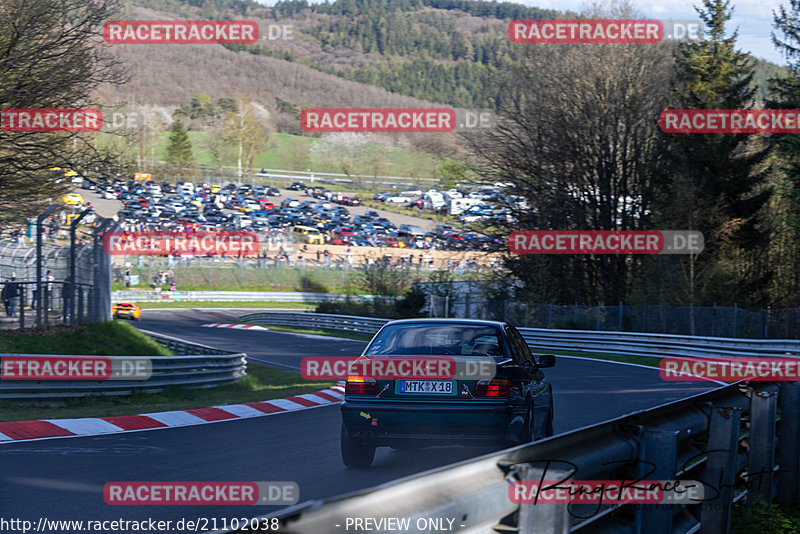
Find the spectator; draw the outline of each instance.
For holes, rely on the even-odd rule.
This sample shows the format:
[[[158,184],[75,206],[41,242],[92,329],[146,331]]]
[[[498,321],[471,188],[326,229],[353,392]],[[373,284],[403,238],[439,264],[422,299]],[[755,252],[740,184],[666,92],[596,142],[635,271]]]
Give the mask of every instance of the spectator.
[[[6,315],[13,317],[17,317],[17,309],[19,306],[19,300],[20,290],[19,285],[16,281],[17,277],[12,276],[4,286],[2,294],[3,302],[6,306]]]
[[[29,307],[30,310],[35,310],[38,301],[38,297],[39,293],[41,280],[35,280],[31,285],[32,294],[32,298]]]
[[[2,291],[0,294],[0,298],[2,299],[5,309],[6,317],[10,316],[10,296],[11,286],[9,280],[3,287]]]
[[[169,291],[173,292],[177,290],[176,283],[175,284],[174,280],[170,286]]]

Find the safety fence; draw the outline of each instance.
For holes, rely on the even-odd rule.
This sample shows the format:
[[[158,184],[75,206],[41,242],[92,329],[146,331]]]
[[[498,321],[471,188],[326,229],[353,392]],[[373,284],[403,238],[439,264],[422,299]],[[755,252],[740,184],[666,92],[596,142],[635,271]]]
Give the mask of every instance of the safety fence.
[[[796,339],[800,337],[800,308],[770,309],[749,312],[736,306],[693,306],[633,305],[620,303],[615,305],[600,304],[596,306],[544,304],[503,299],[494,299],[471,295],[451,295],[442,290],[439,294],[429,292],[425,310],[430,317],[462,317],[506,321],[521,327],[552,328],[607,331],[651,332],[719,337],[744,338],[767,338]]]
[[[0,384],[0,399],[13,400],[49,400],[101,395],[129,395],[135,392],[158,392],[167,387],[174,386],[195,388],[212,387],[236,381],[246,375],[247,362],[245,353],[238,353],[210,347],[147,331],[142,332],[174,351],[179,356],[156,356],[134,357],[106,356],[113,369],[132,364],[132,360],[148,361],[151,371],[147,379],[107,380],[15,380],[4,377]],[[36,355],[2,354],[0,358],[40,358],[44,356],[70,362],[77,362],[86,357],[73,355]]]
[[[116,222],[112,219],[97,217],[91,209],[86,209],[72,216],[68,225],[69,245],[60,245],[46,242],[44,235],[46,223],[61,206],[53,204],[32,221],[27,232],[36,245],[28,245],[24,239],[0,241],[0,283],[6,318],[18,319],[20,328],[27,326],[39,326],[51,323],[66,323],[70,324],[108,320],[111,315],[111,264],[109,255],[102,248],[102,238],[105,232],[115,230]],[[89,226],[80,226],[83,220],[90,216],[95,221]],[[2,323],[7,326],[15,327],[18,321],[3,319]]]
[[[237,167],[225,166],[202,165],[199,169],[202,174],[202,180],[216,183],[220,183],[224,181],[253,184],[258,183],[267,183],[272,184],[275,179],[281,182],[295,181],[302,182],[311,188],[316,184],[331,184],[356,185],[360,184],[415,187],[421,184],[427,184],[426,188],[439,182],[436,178],[417,177],[405,177],[374,175],[365,175],[288,170],[284,169],[267,169],[243,168],[240,175]],[[154,166],[160,166],[162,172],[170,169],[164,160],[144,160]],[[184,179],[191,180],[191,176]]]
[[[280,532],[297,534],[325,534],[355,518],[407,518],[416,533],[441,532],[441,525],[453,525],[461,533],[516,532],[521,534],[612,533],[683,533],[700,531],[721,534],[730,532],[733,503],[798,503],[800,454],[800,382],[775,383],[735,384],[530,444],[500,451],[338,498],[304,502],[271,515],[280,519]],[[517,490],[543,482],[541,489],[565,487],[564,480],[626,482],[629,488],[651,488],[645,481],[660,481],[663,489],[670,480],[682,492],[693,492],[678,503],[623,501],[619,490],[616,502],[607,495],[605,503],[563,497],[559,503],[536,501],[531,492]],[[384,528],[376,525],[370,532],[391,532],[394,524],[386,522]]]

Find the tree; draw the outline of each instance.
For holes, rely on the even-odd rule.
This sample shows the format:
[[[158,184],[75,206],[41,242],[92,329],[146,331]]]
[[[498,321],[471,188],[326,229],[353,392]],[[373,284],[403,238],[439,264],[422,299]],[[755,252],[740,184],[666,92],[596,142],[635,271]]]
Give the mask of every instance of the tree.
[[[764,261],[768,240],[761,225],[760,214],[772,194],[766,185],[768,148],[759,134],[723,133],[719,134],[663,134],[668,166],[660,178],[666,194],[660,200],[658,209],[663,213],[662,222],[685,229],[699,230],[704,234],[706,247],[701,254],[675,259],[686,273],[689,284],[682,301],[710,304],[715,301],[764,306],[770,273]],[[701,41],[681,43],[676,50],[677,83],[671,96],[672,106],[681,109],[746,109],[752,107],[755,89],[751,86],[753,65],[748,55],[735,49],[738,31],[728,32],[726,25],[732,14],[729,0],[703,0],[703,6],[696,9],[706,28],[707,38]],[[686,188],[691,188],[692,194],[686,195]]]
[[[232,148],[237,167],[237,174],[241,182],[244,167],[251,168],[254,164],[255,158],[261,151],[266,140],[266,130],[256,118],[256,108],[251,100],[241,95],[236,95],[236,110],[228,114],[225,121],[226,125],[222,136]]]
[[[657,118],[664,105],[672,69],[668,43],[646,46],[619,44],[565,45],[529,45],[520,54],[520,59],[495,80],[501,104],[495,130],[468,137],[473,151],[481,160],[477,169],[483,182],[503,181],[515,184],[507,193],[517,198],[507,206],[513,221],[504,230],[633,230],[648,229],[653,169],[662,163],[657,145],[658,131]],[[526,285],[521,295],[540,302],[582,303],[619,302],[627,295],[632,280],[641,263],[641,256],[607,255],[509,256],[505,265]],[[586,13],[587,16],[638,18],[622,9],[611,13]]]
[[[776,179],[776,194],[770,209],[773,229],[771,259],[777,270],[772,286],[772,303],[781,306],[796,306],[800,304],[800,270],[796,269],[800,261],[800,134],[773,134],[770,140],[778,158],[779,175]],[[776,31],[772,35],[773,44],[783,53],[789,64],[789,76],[777,77],[769,80],[769,96],[765,107],[773,109],[800,109],[800,0],[790,0],[788,9],[782,5],[775,14],[773,25]]]
[[[115,18],[118,8],[117,0],[98,0],[88,3],[83,0],[4,0],[0,5],[0,109],[36,108],[70,108],[93,107],[90,98],[100,83],[122,83],[126,74],[107,49],[96,44],[102,39],[104,21]],[[62,177],[47,171],[52,167],[71,168],[84,175],[94,172],[107,173],[117,160],[114,155],[98,150],[94,144],[95,134],[61,132],[57,133],[21,133],[0,131],[0,187],[1,209],[20,214],[39,209],[38,203],[62,194],[69,185]]]
[[[178,175],[181,175],[186,168],[191,165],[193,159],[191,142],[182,122],[179,118],[173,124],[169,136],[169,144],[167,148],[167,163],[173,166]]]

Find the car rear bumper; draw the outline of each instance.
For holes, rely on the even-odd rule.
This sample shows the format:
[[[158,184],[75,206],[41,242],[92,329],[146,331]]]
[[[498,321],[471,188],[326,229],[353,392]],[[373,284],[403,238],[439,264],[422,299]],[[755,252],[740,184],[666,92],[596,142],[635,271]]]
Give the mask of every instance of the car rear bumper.
[[[391,402],[383,403],[351,401],[345,401],[341,406],[342,418],[345,426],[350,434],[377,446],[396,445],[483,444],[505,443],[519,432],[524,421],[522,417],[515,415],[511,407],[505,404],[451,403],[438,403],[434,404]]]

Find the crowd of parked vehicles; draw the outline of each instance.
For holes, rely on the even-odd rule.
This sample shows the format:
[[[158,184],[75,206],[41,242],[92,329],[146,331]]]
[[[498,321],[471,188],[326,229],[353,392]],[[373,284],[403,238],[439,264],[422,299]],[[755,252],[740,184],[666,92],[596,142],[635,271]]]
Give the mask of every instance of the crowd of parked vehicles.
[[[82,182],[81,188],[93,190],[106,199],[118,199],[124,206],[116,215],[124,230],[135,231],[174,230],[219,231],[249,230],[261,234],[291,236],[299,243],[362,246],[378,246],[422,249],[495,251],[502,247],[502,239],[462,230],[448,224],[439,224],[435,231],[426,231],[418,226],[405,224],[397,225],[373,209],[352,217],[348,207],[361,205],[361,200],[357,195],[332,192],[323,187],[309,187],[299,182],[292,184],[289,190],[298,192],[297,198],[283,197],[281,191],[274,187],[232,183],[220,185],[130,179],[126,180],[100,180]]]

